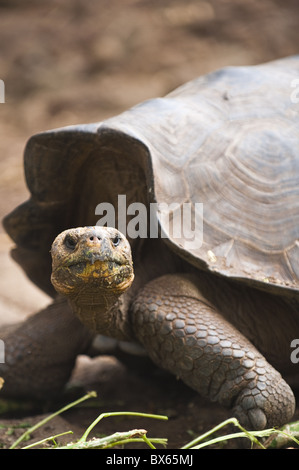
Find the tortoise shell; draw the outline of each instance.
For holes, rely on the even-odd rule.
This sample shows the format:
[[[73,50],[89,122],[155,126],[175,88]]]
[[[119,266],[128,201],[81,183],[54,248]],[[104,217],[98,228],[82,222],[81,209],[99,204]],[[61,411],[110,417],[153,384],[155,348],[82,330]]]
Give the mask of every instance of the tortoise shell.
[[[34,282],[51,294],[50,273],[51,266],[49,252],[52,241],[59,232],[70,227],[96,224],[100,217],[95,213],[98,203],[108,202],[117,207],[119,195],[125,195],[127,206],[137,201],[146,205],[164,203],[164,213],[155,212],[164,240],[177,253],[195,266],[212,271],[223,276],[245,281],[260,287],[298,296],[299,280],[299,105],[295,89],[299,76],[299,55],[256,66],[224,68],[191,81],[164,97],[148,100],[115,117],[99,123],[71,126],[41,133],[30,138],[25,149],[24,161],[26,180],[32,197],[4,219],[5,228],[16,244],[13,255]],[[198,232],[201,243],[185,243],[184,223],[181,237],[175,237],[165,220],[175,220],[176,210],[191,207],[190,237]]]

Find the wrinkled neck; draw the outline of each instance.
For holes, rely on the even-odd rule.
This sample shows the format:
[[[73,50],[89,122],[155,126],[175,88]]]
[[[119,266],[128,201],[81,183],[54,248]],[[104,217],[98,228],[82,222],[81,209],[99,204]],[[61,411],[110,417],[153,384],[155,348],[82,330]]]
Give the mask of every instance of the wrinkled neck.
[[[99,289],[93,290],[87,289],[77,294],[70,295],[68,299],[71,306],[75,314],[81,322],[94,332],[117,339],[125,341],[131,340],[133,336],[128,319],[128,305],[124,294],[118,295],[114,293],[107,292],[107,289]]]

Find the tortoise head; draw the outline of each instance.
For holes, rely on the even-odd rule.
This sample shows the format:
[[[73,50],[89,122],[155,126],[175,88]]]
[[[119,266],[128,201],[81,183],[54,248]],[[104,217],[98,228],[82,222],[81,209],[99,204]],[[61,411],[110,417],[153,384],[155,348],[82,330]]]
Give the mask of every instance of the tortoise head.
[[[57,236],[52,245],[51,251],[52,259],[52,272],[51,281],[57,292],[67,296],[76,297],[82,293],[87,292],[91,293],[95,292],[99,292],[104,289],[107,294],[119,295],[128,289],[132,284],[134,277],[131,249],[128,240],[117,230],[110,227],[104,227],[96,226],[94,227],[82,227],[74,228],[64,231]]]

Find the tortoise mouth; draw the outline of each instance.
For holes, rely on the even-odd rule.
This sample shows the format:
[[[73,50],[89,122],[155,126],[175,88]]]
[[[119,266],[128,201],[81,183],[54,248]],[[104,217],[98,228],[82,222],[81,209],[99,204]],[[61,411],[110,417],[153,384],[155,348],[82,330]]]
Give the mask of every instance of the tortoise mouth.
[[[65,267],[67,269],[78,278],[86,282],[97,282],[103,286],[111,289],[119,287],[127,282],[131,282],[133,274],[132,266],[128,263],[122,263],[118,260],[112,259],[104,259],[99,258],[91,262],[92,261],[88,260],[73,262]]]
[[[118,260],[110,259],[97,259],[92,262],[88,259],[83,260],[81,258],[77,261],[68,262],[59,266],[52,274],[52,280],[59,277],[60,281],[60,287],[63,287],[63,292],[68,285],[70,291],[82,290],[85,287],[90,290],[102,288],[121,293],[121,292],[126,290],[132,284],[134,277],[133,266],[129,262],[122,263]],[[55,287],[59,287],[57,282]]]
[[[126,265],[127,264],[122,262],[118,259],[116,259],[98,256],[96,254],[87,259],[81,258],[77,260],[65,260],[67,261],[60,266],[63,267],[67,267],[78,271],[78,273],[84,271],[84,269],[88,267],[101,270],[101,268],[105,270],[108,266],[112,269]]]

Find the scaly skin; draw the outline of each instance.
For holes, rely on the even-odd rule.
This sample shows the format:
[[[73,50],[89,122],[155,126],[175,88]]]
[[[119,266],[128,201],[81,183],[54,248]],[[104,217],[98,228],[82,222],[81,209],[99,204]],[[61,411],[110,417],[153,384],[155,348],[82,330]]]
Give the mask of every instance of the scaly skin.
[[[295,402],[291,389],[281,376],[243,335],[219,314],[203,297],[196,286],[198,279],[183,275],[168,275],[147,284],[139,293],[133,304],[133,318],[134,330],[138,339],[145,347],[154,362],[177,375],[189,386],[211,400],[233,409],[233,413],[247,429],[262,429],[272,426],[278,426],[290,420],[294,414]]]
[[[225,319],[205,297],[198,287],[200,280],[195,277],[183,275],[169,275],[147,283],[136,296],[129,311],[121,308],[122,295],[130,286],[133,279],[133,270],[127,267],[131,264],[128,241],[114,229],[96,227],[74,229],[59,236],[54,243],[52,251],[53,261],[52,282],[60,293],[66,292],[74,311],[83,323],[100,333],[123,339],[137,339],[143,345],[154,362],[180,377],[187,384],[201,394],[228,407],[232,407],[235,414],[246,427],[254,429],[262,429],[268,426],[279,426],[290,420],[294,413],[295,403],[293,393],[281,376],[243,335]],[[75,241],[75,247],[66,247],[69,234]],[[116,256],[119,264],[114,264],[107,268],[107,260],[115,260]],[[117,245],[112,241],[116,236],[118,240]],[[106,263],[96,263],[100,259]],[[83,259],[86,264],[82,267]]]
[[[68,380],[74,367],[77,355],[86,353],[94,335],[91,331],[86,328],[74,315],[66,300],[60,298],[44,309],[28,318],[25,322],[19,324],[1,328],[1,337],[5,345],[5,363],[0,364],[0,377],[4,377],[4,385],[1,391],[1,396],[9,397],[37,399],[45,401],[60,394]]]
[[[206,283],[204,275],[169,274],[145,283],[131,299],[126,293],[133,281],[134,277],[130,247],[128,242],[116,229],[100,227],[83,227],[62,232],[54,241],[52,249],[53,268],[52,282],[58,293],[67,298],[69,305],[75,314],[65,313],[57,320],[58,306],[51,307],[49,311],[43,312],[45,317],[39,314],[31,319],[22,327],[7,336],[8,355],[14,358],[0,372],[10,387],[20,388],[24,382],[26,391],[30,392],[30,382],[35,395],[48,388],[57,391],[66,380],[86,334],[86,329],[78,321],[76,317],[92,331],[123,340],[137,340],[143,345],[154,362],[178,376],[187,384],[204,396],[232,409],[233,413],[246,428],[261,429],[270,426],[280,426],[292,418],[295,406],[294,396],[290,388],[280,375],[251,343],[229,320],[230,315],[223,315],[218,301],[218,310],[214,305],[215,290],[220,288],[211,276]],[[243,297],[236,295],[235,301],[226,303],[234,309]],[[64,343],[57,340],[68,336],[70,343],[65,349]],[[35,358],[26,356],[26,349],[31,348]],[[46,328],[42,326],[43,317],[51,321]],[[57,341],[57,355],[52,348]],[[33,384],[35,375],[38,380]]]

